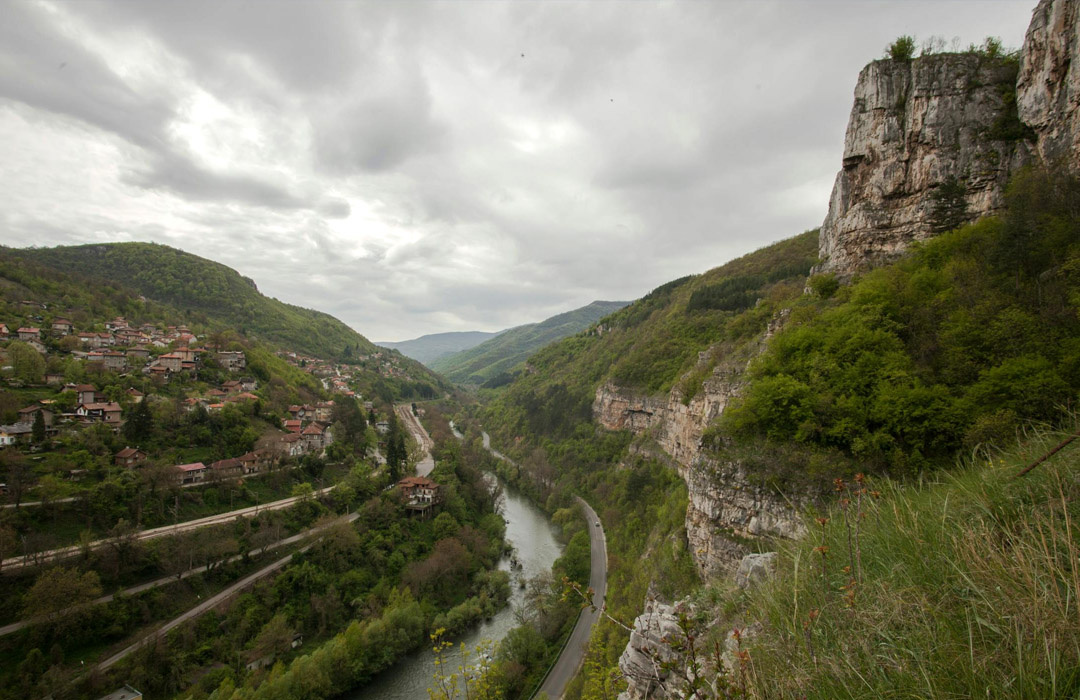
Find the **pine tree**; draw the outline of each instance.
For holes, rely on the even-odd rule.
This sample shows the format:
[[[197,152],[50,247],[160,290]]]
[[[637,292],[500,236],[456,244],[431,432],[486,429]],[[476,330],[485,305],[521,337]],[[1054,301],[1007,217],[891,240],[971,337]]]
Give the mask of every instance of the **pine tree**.
[[[44,418],[44,411],[39,410],[35,413],[35,417],[32,428],[32,439],[34,443],[40,444],[46,439],[46,426]]]
[[[134,442],[143,441],[150,437],[153,429],[153,417],[148,406],[147,402],[144,400],[135,404],[126,420],[123,429],[123,433],[126,438]]]

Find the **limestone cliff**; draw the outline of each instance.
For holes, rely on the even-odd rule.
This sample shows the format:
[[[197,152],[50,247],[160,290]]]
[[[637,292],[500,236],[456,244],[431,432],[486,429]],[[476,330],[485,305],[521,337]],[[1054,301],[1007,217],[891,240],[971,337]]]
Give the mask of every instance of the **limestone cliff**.
[[[746,362],[728,359],[719,363],[696,395],[686,401],[677,386],[665,397],[643,396],[608,383],[598,388],[593,406],[593,419],[603,427],[614,430],[623,429],[650,436],[672,461],[688,487],[689,502],[685,521],[689,545],[699,572],[704,578],[732,571],[746,551],[743,540],[764,537],[796,537],[803,531],[797,508],[803,501],[753,483],[746,471],[737,463],[719,464],[702,451],[702,439],[706,428],[740,391]]]
[[[1080,26],[1080,4],[1072,0],[1042,0],[1036,8],[1025,38],[1017,84],[1017,99],[1019,115],[1023,122],[1032,127],[1037,135],[1037,149],[1040,156],[1048,162],[1063,158],[1076,162],[1080,149],[1080,122],[1077,118],[1077,109],[1080,104],[1080,70],[1078,30]]]
[[[836,273],[843,278],[894,258],[912,242],[933,235],[934,190],[952,178],[963,184],[968,215],[971,220],[1000,209],[1008,175],[1029,159],[1030,147],[1026,141],[993,139],[995,133],[1015,133],[1008,122],[1015,108],[1010,102],[1015,78],[1015,63],[976,54],[938,54],[907,61],[879,60],[867,65],[859,75],[845,139],[842,167],[836,178],[827,215],[820,232],[820,264],[817,271]]]

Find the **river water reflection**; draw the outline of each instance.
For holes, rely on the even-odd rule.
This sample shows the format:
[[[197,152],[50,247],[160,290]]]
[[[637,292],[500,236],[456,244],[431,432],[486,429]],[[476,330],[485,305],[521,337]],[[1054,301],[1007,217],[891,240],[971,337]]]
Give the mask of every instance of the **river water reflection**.
[[[515,624],[513,609],[521,602],[523,594],[518,581],[550,570],[553,563],[561,553],[562,547],[556,539],[554,529],[546,514],[519,494],[510,490],[500,481],[503,488],[501,511],[507,521],[506,538],[513,546],[522,570],[511,571],[510,559],[504,558],[498,568],[511,572],[511,601],[492,620],[481,624],[454,641],[456,646],[462,641],[470,649],[483,640],[499,641]],[[428,700],[428,689],[433,685],[434,665],[430,645],[426,645],[422,650],[402,660],[377,676],[366,686],[341,696],[348,700]],[[456,657],[450,667],[456,669],[458,663]]]

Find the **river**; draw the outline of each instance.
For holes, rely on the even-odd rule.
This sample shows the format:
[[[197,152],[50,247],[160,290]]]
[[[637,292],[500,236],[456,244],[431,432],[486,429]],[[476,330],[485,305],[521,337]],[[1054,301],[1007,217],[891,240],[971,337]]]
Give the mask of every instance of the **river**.
[[[522,576],[526,578],[548,571],[561,553],[562,547],[556,539],[554,529],[544,512],[529,502],[525,497],[510,490],[500,481],[503,488],[500,510],[507,521],[506,539],[513,546],[523,570],[512,572],[509,558],[504,558],[499,565],[500,569],[511,572],[511,601],[489,621],[483,623],[454,641],[456,646],[463,641],[470,651],[483,640],[499,641],[516,625],[513,610],[522,601],[523,593],[518,583]],[[422,650],[407,657],[374,678],[370,684],[340,697],[349,700],[428,700],[428,688],[433,687],[434,665],[430,645],[426,645]],[[456,669],[459,664],[456,654],[450,667]]]

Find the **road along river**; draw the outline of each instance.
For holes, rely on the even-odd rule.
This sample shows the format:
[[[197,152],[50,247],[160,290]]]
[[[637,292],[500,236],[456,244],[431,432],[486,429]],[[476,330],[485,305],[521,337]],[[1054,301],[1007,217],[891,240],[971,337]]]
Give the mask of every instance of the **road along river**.
[[[509,490],[504,486],[501,512],[507,521],[506,538],[514,547],[516,558],[522,566],[522,570],[512,571],[509,558],[504,558],[498,568],[511,572],[511,597],[509,605],[500,610],[495,616],[454,641],[456,646],[463,642],[470,651],[483,640],[500,641],[516,624],[513,611],[515,606],[520,605],[524,594],[519,585],[519,581],[548,571],[561,553],[562,547],[555,538],[555,531],[544,512],[532,504],[523,496]],[[378,675],[366,686],[341,697],[348,700],[429,700],[428,689],[433,687],[435,670],[433,653],[426,647]],[[456,651],[449,666],[455,670],[460,662]]]

